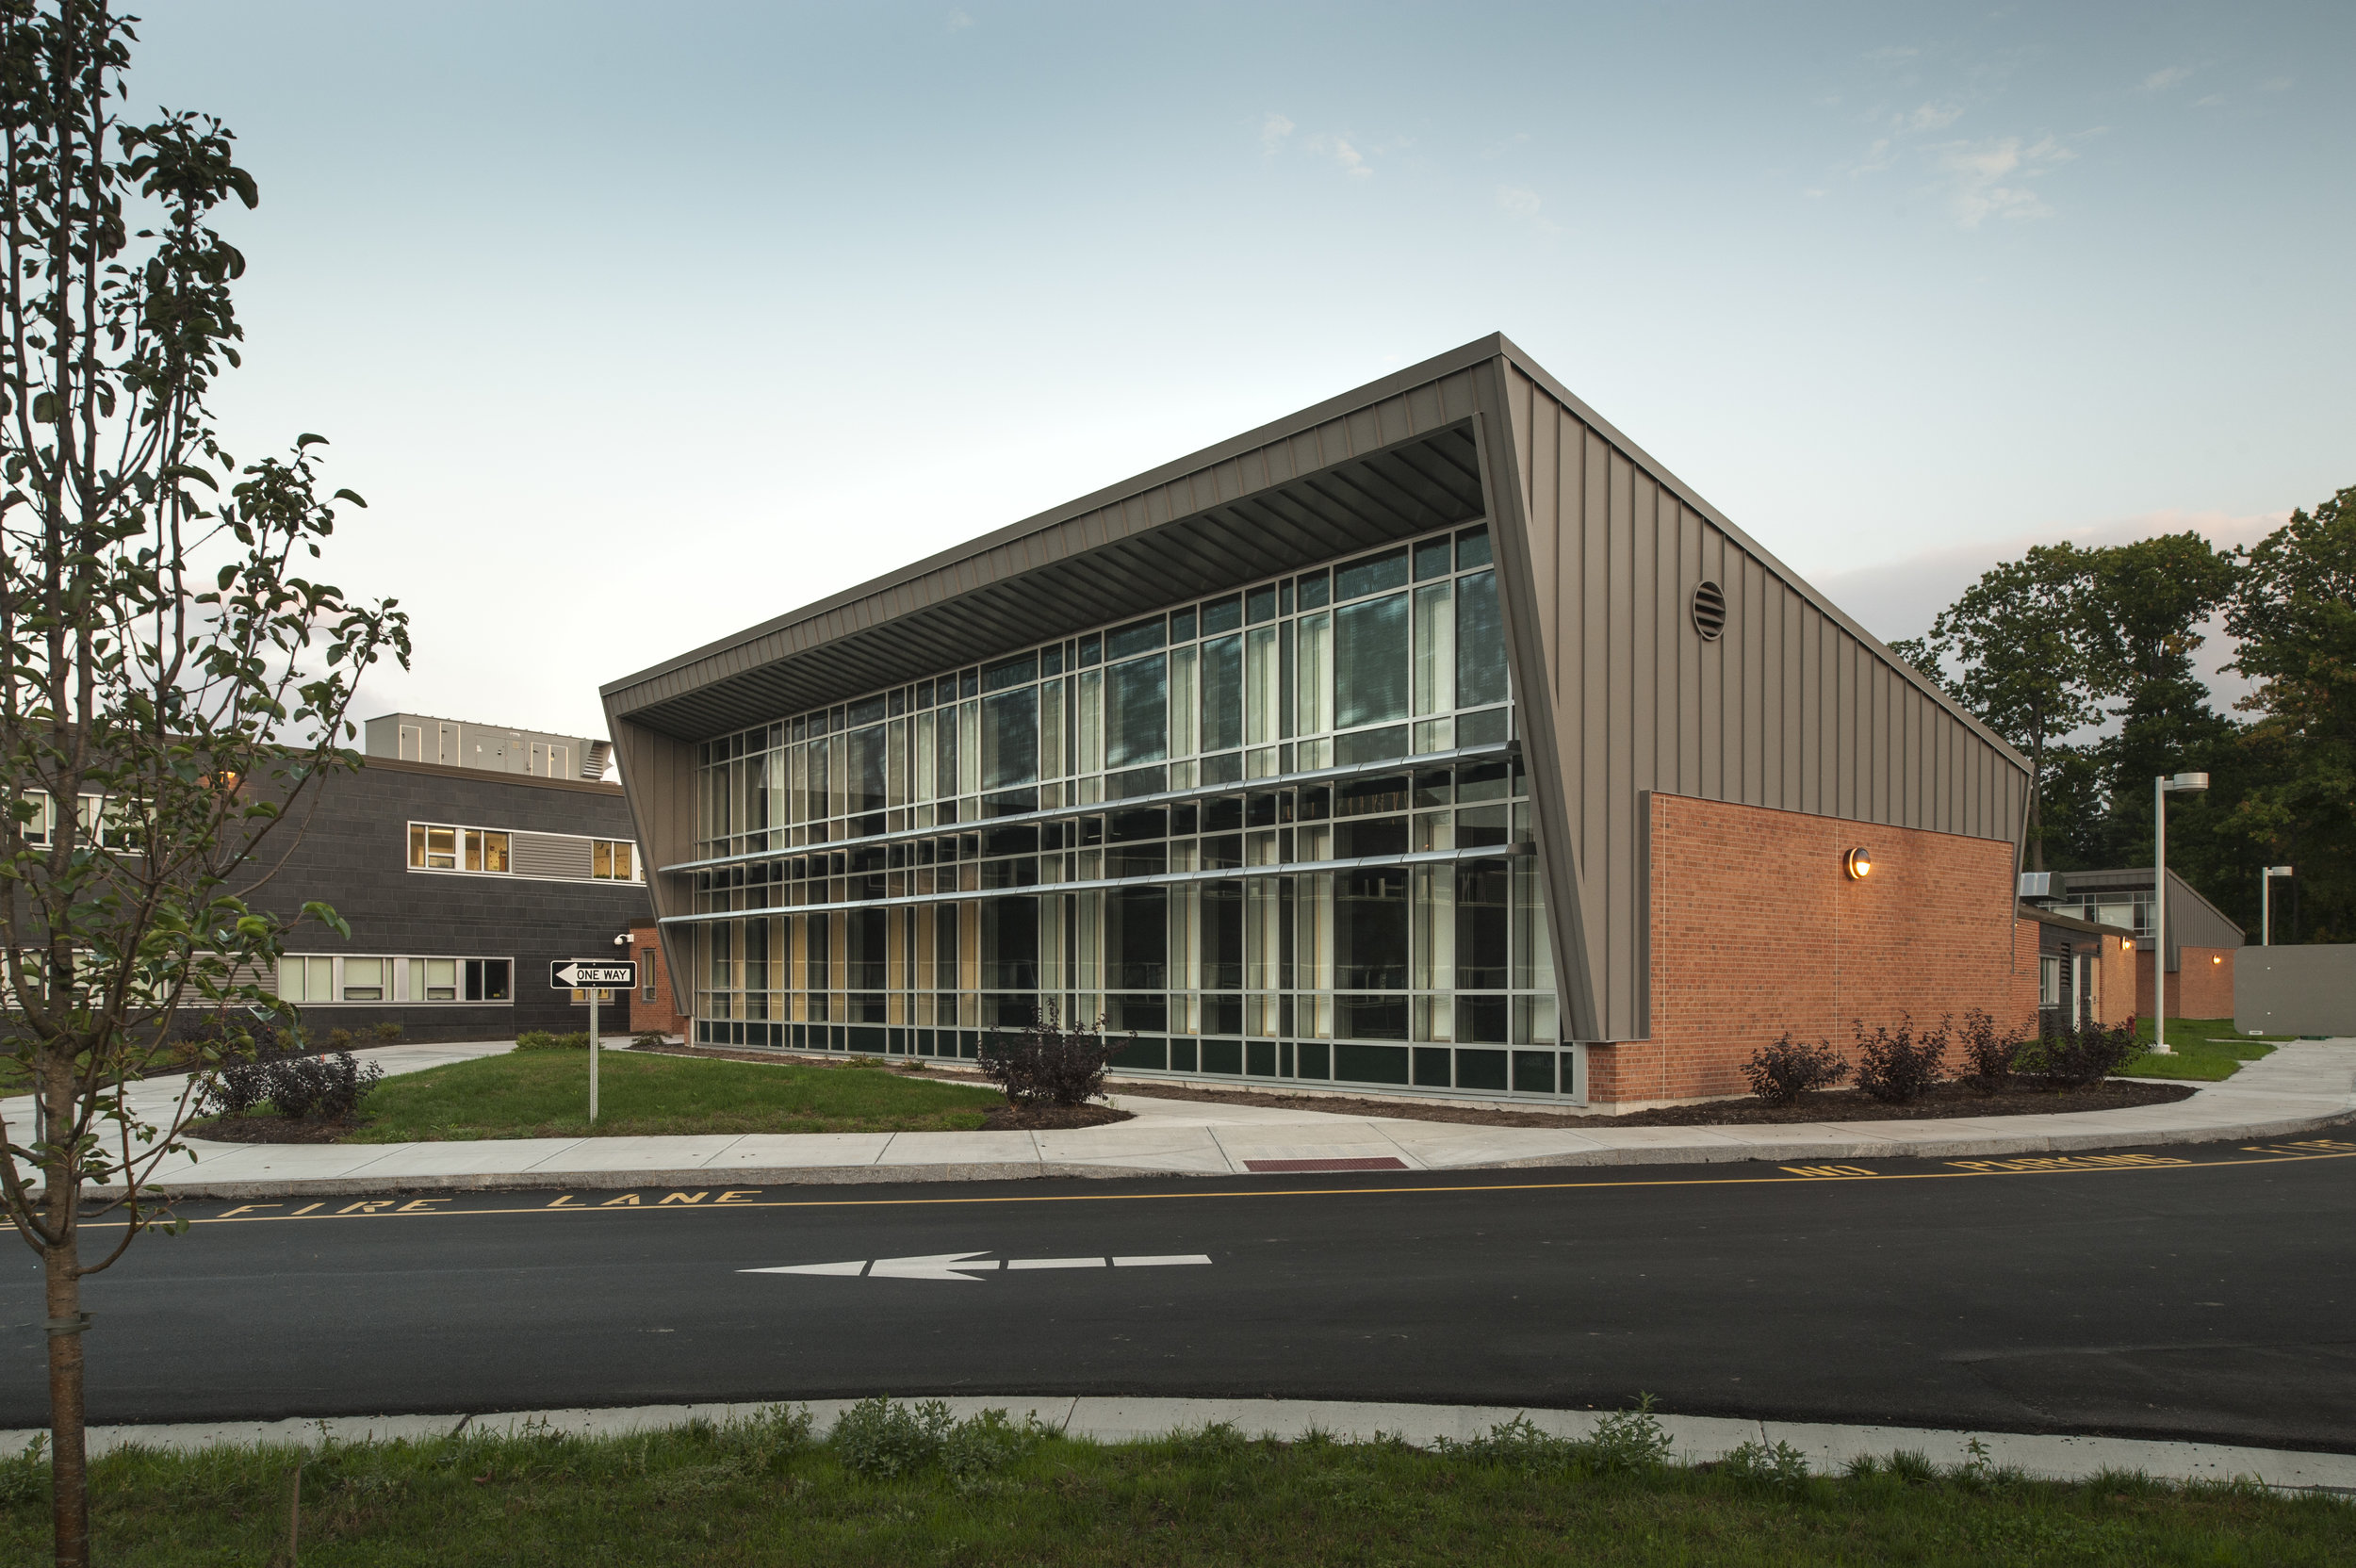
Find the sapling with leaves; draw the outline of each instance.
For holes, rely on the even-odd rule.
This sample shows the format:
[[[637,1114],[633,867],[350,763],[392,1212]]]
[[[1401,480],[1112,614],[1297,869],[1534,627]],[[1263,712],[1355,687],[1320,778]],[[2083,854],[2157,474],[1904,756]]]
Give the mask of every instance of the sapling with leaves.
[[[153,1183],[180,1142],[206,1070],[252,1049],[253,1011],[281,1011],[270,978],[293,923],[314,918],[349,936],[332,910],[314,904],[292,915],[253,902],[295,837],[319,777],[358,764],[349,714],[358,675],[384,658],[408,663],[407,619],[390,601],[365,604],[306,575],[352,492],[322,496],[317,436],[303,435],[288,454],[240,465],[219,442],[208,400],[241,335],[230,294],[245,262],[213,224],[224,203],[254,204],[257,192],[219,121],[187,113],[126,120],[123,77],[136,38],[128,19],[88,0],[0,0],[0,758],[8,772],[0,805],[1,1070],[31,1086],[36,1109],[0,1119],[0,1189],[10,1223],[41,1261],[45,1289],[56,1560],[77,1568],[89,1560],[82,1284],[170,1215]],[[207,1024],[185,1048],[190,1089],[160,1111],[135,1112],[126,1088],[201,1020]]]

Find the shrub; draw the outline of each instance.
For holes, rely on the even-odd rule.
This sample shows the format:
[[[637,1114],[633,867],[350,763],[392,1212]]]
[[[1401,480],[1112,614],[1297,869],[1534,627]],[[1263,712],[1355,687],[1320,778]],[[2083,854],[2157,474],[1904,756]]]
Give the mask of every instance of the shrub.
[[[1787,1442],[1778,1441],[1772,1447],[1756,1439],[1745,1441],[1724,1457],[1721,1467],[1727,1476],[1789,1492],[1804,1491],[1811,1473],[1806,1454]]]
[[[978,1063],[984,1074],[1002,1086],[1012,1105],[1023,1106],[1045,1104],[1075,1106],[1101,1096],[1107,1065],[1121,1044],[1104,1037],[1101,1021],[1089,1027],[1064,1028],[1052,1004],[1026,1028],[1013,1033],[994,1029],[983,1037]]]
[[[2142,1053],[2132,1017],[2124,1024],[2110,1028],[2092,1022],[2058,1030],[2021,1048],[2021,1069],[2055,1087],[2082,1087],[2099,1082]]]
[[[354,1036],[351,1030],[339,1026],[331,1030],[328,1036],[327,1044],[331,1051],[341,1052],[348,1052],[354,1042]]]
[[[1641,1394],[1635,1407],[1601,1417],[1588,1440],[1579,1447],[1591,1469],[1603,1474],[1628,1473],[1654,1469],[1668,1462],[1672,1443],[1654,1413],[1655,1402],[1651,1394]]]
[[[873,1478],[889,1479],[922,1469],[937,1458],[955,1423],[945,1404],[934,1399],[911,1407],[879,1396],[858,1402],[839,1418],[829,1438],[845,1470]]]
[[[266,1070],[254,1063],[231,1063],[221,1068],[201,1092],[200,1105],[206,1114],[218,1116],[243,1116],[251,1114],[258,1104],[269,1099]]]
[[[640,1048],[659,1048],[668,1044],[668,1037],[658,1031],[644,1031],[633,1036],[633,1045]]]
[[[946,1405],[935,1399],[909,1406],[878,1396],[858,1402],[838,1419],[829,1440],[845,1470],[875,1479],[891,1479],[939,1465],[960,1490],[973,1490],[985,1478],[1022,1458],[1043,1432],[1034,1420],[1016,1426],[1002,1409],[984,1410],[961,1422],[954,1421]]]
[[[289,1119],[338,1120],[356,1116],[364,1100],[384,1074],[374,1062],[361,1063],[345,1051],[331,1054],[284,1057],[259,1062],[238,1063],[222,1068],[204,1092],[204,1109],[214,1115],[249,1115],[266,1101],[274,1105],[279,1114]]]
[[[1859,1021],[1854,1025],[1857,1043],[1856,1070],[1858,1088],[1871,1097],[1887,1103],[1907,1103],[1917,1099],[1938,1083],[1951,1036],[1947,1022],[1916,1039],[1909,1018],[1894,1035],[1882,1025],[1868,1038]]]
[[[331,1054],[293,1057],[268,1065],[270,1098],[284,1116],[296,1119],[343,1119],[356,1115],[365,1098],[384,1076],[382,1068],[373,1062],[360,1063],[346,1051]]]
[[[403,1025],[398,1021],[387,1021],[374,1024],[372,1032],[379,1041],[391,1042],[400,1040],[403,1035]]]
[[[540,1030],[523,1031],[517,1037],[515,1049],[519,1051],[556,1050],[588,1050],[588,1036],[586,1030],[563,1034]]]
[[[1493,1426],[1487,1433],[1461,1442],[1442,1437],[1433,1440],[1433,1451],[1450,1458],[1525,1470],[1537,1470],[1564,1466],[1580,1452],[1581,1446],[1546,1432],[1519,1413],[1508,1421]]]
[[[1824,1040],[1812,1045],[1796,1040],[1788,1030],[1776,1043],[1758,1050],[1743,1070],[1757,1098],[1772,1106],[1793,1104],[1803,1093],[1837,1084],[1848,1074],[1848,1066]]]
[[[1963,1079],[1978,1093],[1990,1096],[2002,1090],[2011,1079],[2019,1043],[1999,1034],[1991,1016],[1984,1010],[1975,1009],[1966,1014],[1960,1034],[1960,1041],[1969,1069]]]
[[[11,1509],[46,1500],[52,1468],[47,1454],[48,1433],[37,1433],[20,1453],[0,1459],[0,1509]]]

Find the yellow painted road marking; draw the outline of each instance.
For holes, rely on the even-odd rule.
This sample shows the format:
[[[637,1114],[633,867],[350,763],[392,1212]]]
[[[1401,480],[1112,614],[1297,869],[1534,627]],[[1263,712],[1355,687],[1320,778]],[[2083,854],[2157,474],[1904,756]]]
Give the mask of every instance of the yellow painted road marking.
[[[1456,1185],[1282,1187],[1243,1190],[1177,1190],[1143,1193],[1068,1193],[874,1199],[768,1199],[760,1188],[714,1193],[712,1201],[697,1204],[689,1193],[670,1193],[651,1203],[623,1203],[619,1195],[586,1200],[567,1191],[540,1203],[492,1208],[418,1208],[417,1203],[454,1201],[456,1196],[400,1202],[394,1199],[355,1202],[330,1212],[319,1201],[285,1213],[286,1203],[241,1203],[215,1217],[191,1217],[191,1225],[431,1214],[447,1217],[527,1215],[551,1213],[680,1213],[684,1208],[800,1209],[1206,1200],[1267,1198],[1318,1198],[1824,1184],[1824,1176],[1779,1174],[1759,1176],[1543,1182]],[[2311,1139],[2325,1146],[2249,1147],[2252,1158],[2197,1160],[2144,1155],[2044,1156],[2013,1160],[1956,1160],[1941,1162],[1952,1168],[1909,1172],[1845,1174],[1862,1168],[1841,1168],[1841,1182],[1938,1181],[1981,1177],[2196,1170],[2356,1158],[2356,1145]]]
[[[1797,1177],[1816,1179],[1834,1178],[1868,1178],[1875,1176],[1877,1172],[1862,1168],[1841,1165],[1823,1166],[1784,1166],[1779,1168]]]

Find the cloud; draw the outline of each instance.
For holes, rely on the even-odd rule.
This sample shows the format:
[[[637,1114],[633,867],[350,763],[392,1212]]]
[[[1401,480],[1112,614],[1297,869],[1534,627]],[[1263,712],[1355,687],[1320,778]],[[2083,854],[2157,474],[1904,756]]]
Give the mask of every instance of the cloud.
[[[2171,66],[2152,73],[2145,77],[2140,85],[2142,90],[2148,92],[2156,92],[2185,79],[2192,74],[2190,67]]]
[[[1306,145],[1312,153],[1332,157],[1349,176],[1358,178],[1371,177],[1373,171],[1366,162],[1363,155],[1344,137],[1320,134],[1312,138]]]
[[[1899,130],[1908,134],[1919,134],[1945,128],[1960,117],[1963,111],[1959,105],[1926,103],[1907,113],[1897,117]]]
[[[2210,94],[2196,100],[2193,106],[2199,107],[2215,107],[2227,106],[2228,101],[2223,95]]]
[[[1969,142],[1949,142],[1939,149],[1939,167],[1949,188],[1950,205],[1961,226],[1976,229],[1986,218],[2025,219],[2048,216],[2052,210],[2032,188],[2033,183],[2053,168],[2076,156],[2073,151],[2050,135],[2026,144],[2017,136]]]
[[[1272,156],[1290,134],[1297,128],[1295,122],[1280,112],[1270,111],[1265,117],[1259,133],[1264,154]]]
[[[1542,199],[1536,192],[1523,188],[1498,187],[1496,193],[1498,205],[1511,216],[1521,219],[1535,219],[1543,206]]]
[[[948,31],[955,32],[973,27],[975,24],[973,18],[963,9],[952,9],[948,15],[946,25]]]
[[[1897,163],[1912,141],[1926,134],[1947,128],[1962,116],[1963,110],[1959,105],[1926,102],[1910,110],[1883,116],[1881,125],[1883,133],[1869,143],[1866,154],[1851,171],[1853,175],[1878,172]]]

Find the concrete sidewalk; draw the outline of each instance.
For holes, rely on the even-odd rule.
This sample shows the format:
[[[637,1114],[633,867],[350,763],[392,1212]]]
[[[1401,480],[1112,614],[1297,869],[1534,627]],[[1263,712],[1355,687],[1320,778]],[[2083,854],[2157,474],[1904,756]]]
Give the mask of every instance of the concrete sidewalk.
[[[252,1145],[192,1141],[194,1162],[168,1166],[161,1180],[174,1195],[246,1200],[429,1190],[594,1188],[721,1183],[733,1186],[1009,1179],[1051,1176],[1238,1175],[1363,1170],[1429,1170],[1750,1161],[1819,1163],[1910,1156],[1972,1157],[2294,1136],[2356,1115],[2356,1040],[2289,1044],[2181,1102],[2126,1109],[1968,1119],[1697,1127],[1498,1127],[1414,1120],[1411,1105],[1391,1119],[1116,1095],[1113,1103],[1136,1114],[1133,1121],[1077,1131],[591,1137],[354,1145]],[[393,1073],[507,1050],[508,1041],[470,1045],[390,1047],[368,1053]],[[153,1080],[136,1097],[176,1095],[175,1080]]]
[[[1950,1469],[1980,1462],[2046,1479],[2076,1481],[2126,1471],[2175,1481],[2252,1480],[2283,1491],[2356,1494],[2356,1456],[2104,1436],[1992,1432],[1663,1414],[1659,1417],[1677,1463],[1715,1462],[1743,1443],[1790,1444],[1803,1451],[1817,1474],[1838,1474],[1852,1459],[1910,1451]],[[1534,1408],[1239,1398],[949,1396],[941,1401],[960,1419],[992,1408],[1039,1422],[1063,1435],[1107,1444],[1148,1442],[1218,1423],[1231,1423],[1243,1436],[1297,1440],[1317,1431],[1337,1441],[1370,1442],[1388,1436],[1429,1449],[1438,1441],[1466,1442],[1519,1416],[1553,1436],[1578,1441],[1591,1436],[1602,1413]],[[527,1431],[597,1439],[756,1417],[776,1405],[712,1404],[457,1414],[417,1414],[90,1428],[88,1439],[93,1457],[128,1446],[181,1453],[231,1445],[280,1446],[317,1452],[330,1446],[428,1440],[471,1432],[514,1436]],[[785,1401],[810,1413],[816,1436],[827,1433],[852,1400]],[[0,1453],[21,1451],[37,1430],[0,1431]]]

